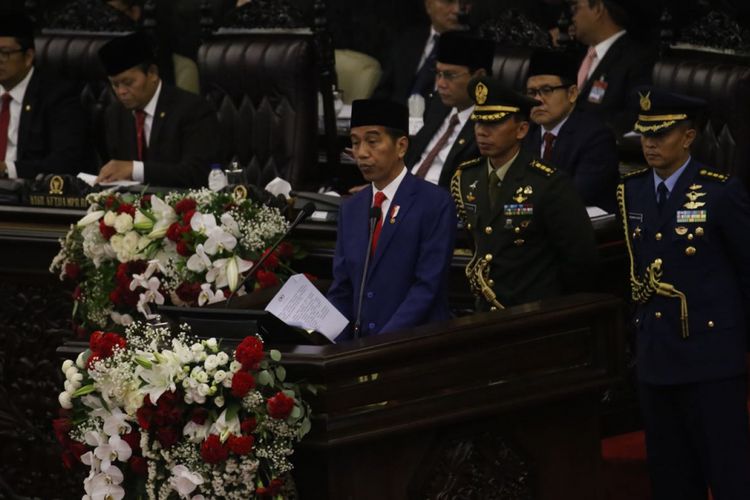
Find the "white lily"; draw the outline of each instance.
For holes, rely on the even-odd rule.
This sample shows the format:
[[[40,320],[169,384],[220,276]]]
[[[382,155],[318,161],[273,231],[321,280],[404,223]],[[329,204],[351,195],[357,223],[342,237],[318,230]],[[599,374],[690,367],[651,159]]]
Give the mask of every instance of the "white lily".
[[[210,259],[207,254],[203,244],[198,244],[196,247],[196,253],[189,258],[186,265],[188,269],[194,272],[201,273],[210,268],[212,264]]]
[[[220,415],[210,428],[209,434],[215,434],[219,435],[221,441],[224,442],[230,434],[241,435],[241,430],[239,418],[235,415],[232,419],[227,420],[227,410],[225,409]]]
[[[142,232],[149,231],[154,227],[154,221],[140,210],[136,210],[136,211],[133,223],[133,227],[137,230]]]
[[[236,246],[237,240],[234,236],[218,226],[207,229],[206,233],[208,237],[204,245],[207,254],[214,255],[223,250],[232,251]]]
[[[150,363],[150,368],[146,368],[140,364],[136,369],[136,374],[147,383],[138,390],[144,395],[148,395],[152,404],[156,404],[160,396],[168,390],[171,391],[176,391],[176,379],[182,372],[182,364],[177,356],[171,351],[165,350],[157,356],[150,353],[144,356]]]
[[[200,474],[192,472],[185,466],[180,464],[171,469],[172,476],[169,481],[174,490],[176,490],[181,498],[187,498],[199,485],[203,484],[204,481]]]
[[[189,441],[195,443],[200,443],[207,438],[210,425],[208,422],[201,425],[194,422],[191,420],[183,427],[183,435],[188,438]]]
[[[235,256],[224,259],[219,259],[213,262],[214,267],[205,275],[208,282],[215,282],[216,288],[222,288],[229,285],[230,290],[235,291],[238,285],[240,273],[244,272],[250,269],[253,265],[252,261],[248,261]]]
[[[81,228],[90,224],[97,221],[103,217],[106,211],[101,210],[97,210],[99,211],[94,211],[89,213],[77,222],[77,227]]]
[[[147,236],[150,238],[155,240],[164,238],[168,229],[171,224],[177,221],[177,215],[173,208],[156,196],[151,196],[151,202],[152,212],[156,220],[156,222],[152,230]]]

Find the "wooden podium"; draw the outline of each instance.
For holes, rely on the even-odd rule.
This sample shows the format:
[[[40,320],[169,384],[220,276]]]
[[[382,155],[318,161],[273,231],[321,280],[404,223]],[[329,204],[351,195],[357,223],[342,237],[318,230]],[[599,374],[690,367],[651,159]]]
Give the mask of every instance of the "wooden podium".
[[[304,378],[324,388],[313,403],[316,416],[311,433],[298,447],[294,474],[301,499],[337,500],[398,499],[570,499],[581,500],[601,498],[599,414],[598,403],[604,389],[623,374],[622,301],[606,295],[577,295],[463,318],[418,328],[406,334],[396,333],[330,346],[300,346],[284,349],[284,363],[293,379]]]

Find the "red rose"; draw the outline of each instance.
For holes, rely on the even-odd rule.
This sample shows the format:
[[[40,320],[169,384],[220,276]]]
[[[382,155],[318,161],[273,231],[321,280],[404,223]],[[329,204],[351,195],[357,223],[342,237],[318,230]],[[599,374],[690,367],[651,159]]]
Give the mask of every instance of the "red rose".
[[[121,439],[128,443],[133,453],[137,453],[140,449],[140,441],[141,437],[140,432],[136,430],[132,430],[132,431],[128,433],[121,436]]]
[[[70,419],[66,418],[53,419],[52,424],[56,438],[61,444],[66,442],[69,440],[68,433],[72,427]]]
[[[107,210],[111,209],[114,205],[116,201],[115,197],[110,195],[105,199],[104,206]]]
[[[177,222],[173,222],[168,228],[166,233],[166,237],[170,240],[174,242],[180,241],[182,234],[180,224]]]
[[[119,289],[113,289],[109,294],[109,299],[113,304],[117,305],[121,303],[122,303],[122,298]]]
[[[132,216],[132,217],[136,217],[135,216],[136,209],[134,205],[127,203],[122,203],[124,204],[120,204],[116,211],[119,214],[126,213]]]
[[[290,242],[284,241],[278,246],[277,251],[280,257],[284,259],[292,259],[294,252],[294,247]]]
[[[175,204],[174,210],[178,214],[183,214],[196,209],[197,205],[196,201],[188,198],[184,198]]]
[[[106,358],[111,356],[115,348],[125,349],[126,345],[126,340],[122,337],[115,333],[104,333],[100,331],[96,331],[91,334],[89,342],[90,348],[93,354],[100,358]]]
[[[105,240],[109,240],[116,232],[116,230],[112,227],[108,226],[105,224],[103,219],[101,219],[99,223],[99,228],[100,232],[104,238]]]
[[[263,263],[263,269],[270,271],[275,270],[279,264],[279,260],[278,256],[275,252],[271,252]],[[268,250],[265,251],[263,255],[268,254]]]
[[[282,392],[278,392],[276,395],[268,399],[267,404],[267,409],[270,416],[276,419],[286,419],[289,415],[294,407],[295,403],[294,399],[287,396]]]
[[[190,418],[192,422],[198,425],[203,425],[208,417],[208,410],[202,407],[199,407],[194,409],[192,413]]]
[[[247,371],[240,370],[233,375],[232,382],[231,391],[234,396],[238,398],[243,398],[251,389],[255,387],[255,381],[253,376]]]
[[[257,426],[257,422],[255,418],[247,418],[249,419],[242,420],[240,426],[242,434],[249,434],[253,432]]]
[[[180,240],[181,241],[177,242],[176,249],[178,254],[185,257],[192,255],[192,253],[189,247],[184,241]]]
[[[191,210],[181,215],[182,219],[181,219],[184,225],[189,226],[190,222],[192,218],[195,214],[197,210]]]
[[[268,489],[269,487],[269,493],[272,495],[276,495],[280,493],[281,488],[283,485],[283,480],[279,478],[274,478],[270,483]]]
[[[210,464],[216,464],[225,461],[228,457],[229,451],[221,442],[218,435],[210,434],[203,442],[200,449],[201,455],[204,461]]]
[[[132,471],[136,474],[140,476],[146,476],[147,474],[148,468],[146,460],[142,457],[133,455],[129,460],[129,465]]]
[[[249,336],[244,338],[237,348],[235,354],[236,360],[241,363],[246,370],[257,369],[258,365],[264,358],[263,345],[262,341],[258,338],[253,336]]]
[[[149,430],[152,417],[153,417],[153,407],[145,405],[141,407],[136,411],[136,415],[138,422],[139,426],[145,430]]]
[[[233,453],[237,455],[245,455],[251,452],[254,443],[254,436],[242,436],[230,435],[227,441],[228,449]]]
[[[150,208],[151,206],[151,201],[152,195],[150,194],[146,194],[141,198],[140,203],[141,208]]]
[[[197,302],[199,295],[201,291],[201,284],[196,282],[193,283],[183,282],[177,288],[175,292],[180,299],[184,302],[189,303],[193,303]]]
[[[171,427],[162,427],[156,430],[156,438],[162,446],[162,447],[166,449],[170,448],[176,444],[179,439],[179,435],[175,429]]]
[[[256,279],[258,284],[260,288],[268,288],[279,284],[279,280],[277,276],[273,272],[264,270],[265,269],[259,269],[256,274]]]
[[[79,265],[74,262],[67,262],[65,265],[64,272],[65,276],[75,281],[79,276],[81,269]]]

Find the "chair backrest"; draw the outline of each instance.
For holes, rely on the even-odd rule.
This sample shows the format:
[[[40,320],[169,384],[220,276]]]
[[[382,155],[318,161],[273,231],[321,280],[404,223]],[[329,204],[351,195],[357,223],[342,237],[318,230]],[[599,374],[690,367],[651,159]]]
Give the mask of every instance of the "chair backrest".
[[[295,190],[313,187],[319,179],[317,155],[317,97],[318,85],[314,39],[310,32],[250,32],[217,34],[199,48],[198,57],[202,92],[216,107],[225,142],[223,148],[227,160],[235,155],[242,165],[248,166],[249,180],[262,186],[277,175],[289,181]]]
[[[497,46],[493,62],[492,73],[493,77],[514,90],[521,92],[526,88],[526,84],[529,68],[530,59],[533,49],[526,47],[517,48],[519,47],[510,48]]]
[[[708,102],[705,124],[693,149],[693,153],[697,160],[728,173],[738,176],[748,185],[750,178],[750,144],[747,140],[750,136],[750,117],[747,112],[750,108],[750,61],[746,58],[719,55],[714,53],[691,51],[673,51],[660,58],[653,69],[653,84],[658,87],[679,93],[704,99]]]
[[[344,103],[349,104],[356,99],[365,99],[370,97],[378,83],[382,72],[380,63],[374,58],[364,53],[343,49],[337,49],[335,52],[335,62],[338,85],[339,89],[343,92],[343,98]]]

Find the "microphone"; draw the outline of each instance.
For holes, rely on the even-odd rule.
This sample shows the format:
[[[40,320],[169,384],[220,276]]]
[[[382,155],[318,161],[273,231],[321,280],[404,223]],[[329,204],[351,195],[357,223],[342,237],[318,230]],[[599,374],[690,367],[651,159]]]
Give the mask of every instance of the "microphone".
[[[290,225],[283,235],[278,238],[258,261],[255,262],[249,270],[245,277],[235,290],[231,292],[231,293],[225,302],[225,308],[229,306],[231,300],[235,295],[236,291],[246,284],[247,281],[251,278],[264,262],[286,237],[290,234],[292,230],[315,211],[315,204],[312,202],[307,202],[302,208],[295,219]]]
[[[357,314],[354,329],[354,338],[359,338],[361,329],[361,312],[363,300],[366,276],[368,270],[374,231],[378,221],[381,217],[382,212],[380,207],[371,207],[369,213],[369,236],[366,250],[365,261],[362,274],[358,299]]]

